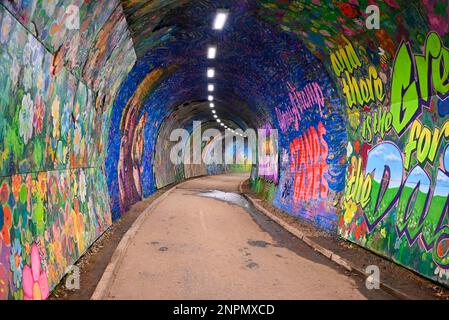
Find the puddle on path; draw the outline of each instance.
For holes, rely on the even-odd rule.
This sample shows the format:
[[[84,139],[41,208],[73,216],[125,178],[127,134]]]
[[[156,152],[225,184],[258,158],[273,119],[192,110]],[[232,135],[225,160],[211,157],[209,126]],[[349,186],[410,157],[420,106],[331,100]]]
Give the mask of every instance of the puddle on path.
[[[211,190],[204,192],[198,192],[197,196],[212,198],[230,203],[242,207],[247,212],[263,231],[267,232],[273,238],[273,243],[269,243],[261,240],[248,239],[248,244],[253,247],[266,248],[270,246],[277,247],[282,247],[294,252],[298,255],[313,262],[325,265],[343,274],[349,275],[343,268],[336,265],[328,259],[322,256],[309,247],[301,240],[291,234],[283,228],[260,212],[243,196],[237,193],[231,192],[226,192],[218,190]],[[380,290],[374,292],[367,290],[364,284],[364,280],[356,275],[353,275],[353,279],[356,281],[359,291],[367,297],[371,299],[392,299],[390,295]],[[248,268],[256,268],[259,266],[256,263],[247,265]]]
[[[203,192],[199,193],[200,196],[212,198],[225,201],[242,207],[246,209],[250,209],[250,204],[243,196],[236,193],[230,192],[226,192],[218,190],[211,190],[207,192]]]

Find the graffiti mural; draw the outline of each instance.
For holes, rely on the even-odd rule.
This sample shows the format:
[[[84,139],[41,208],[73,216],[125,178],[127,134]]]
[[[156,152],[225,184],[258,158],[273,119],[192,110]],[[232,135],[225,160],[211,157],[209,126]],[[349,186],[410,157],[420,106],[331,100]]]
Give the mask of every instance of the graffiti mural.
[[[371,248],[423,274],[442,282],[448,281],[445,270],[449,268],[449,261],[447,248],[448,230],[446,213],[447,199],[449,195],[448,172],[448,150],[445,143],[448,136],[448,120],[443,118],[438,110],[438,105],[448,97],[449,57],[448,51],[437,32],[429,32],[420,51],[414,51],[410,41],[400,43],[392,63],[390,103],[363,117],[365,123],[362,137],[367,144],[372,144],[364,152],[358,147],[358,154],[351,157],[351,164],[348,174],[344,199],[344,213],[341,218],[341,233],[346,237]]]
[[[27,300],[46,299],[68,270],[88,248],[112,224],[104,167],[104,148],[107,131],[107,116],[118,84],[105,85],[106,77],[113,73],[114,81],[123,79],[130,65],[113,66],[103,75],[102,65],[95,65],[99,56],[92,58],[92,52],[104,48],[108,57],[123,57],[123,61],[132,61],[133,54],[122,50],[129,38],[119,43],[108,43],[109,39],[100,40],[98,33],[118,3],[101,8],[92,2],[83,6],[76,14],[69,1],[52,2],[31,1],[21,2],[4,1],[0,6],[0,228],[0,299],[23,299]],[[82,26],[85,32],[71,32],[72,23],[67,20],[77,14],[91,16]],[[91,74],[85,74],[78,68],[88,60]],[[74,52],[80,42],[84,43],[83,52]],[[112,29],[108,29],[107,36],[112,35]],[[24,26],[36,32],[31,34]],[[124,59],[128,53],[132,57]],[[61,20],[53,19],[58,15]],[[62,50],[68,50],[61,56]]]
[[[294,217],[303,218],[434,280],[449,285],[449,218],[447,214],[449,155],[447,144],[449,137],[449,3],[437,0],[345,0],[337,1],[221,0],[219,4],[230,9],[229,29],[220,34],[216,68],[214,109],[226,125],[233,128],[278,129],[278,136],[264,141],[255,157],[257,161],[248,161],[249,152],[238,152],[233,146],[222,150],[223,155],[241,160],[241,165],[217,164],[172,164],[167,157],[170,133],[176,128],[187,129],[192,140],[192,121],[203,121],[203,130],[220,128],[211,114],[206,91],[208,81],[203,73],[209,65],[204,52],[208,45],[217,42],[217,34],[210,29],[210,17],[217,8],[217,1],[209,0],[15,1],[5,0],[0,5],[0,299],[42,299],[47,297],[66,271],[106,229],[135,203],[166,186],[198,175],[251,170],[251,186],[257,193]],[[365,7],[377,4],[382,15],[380,29],[367,29]],[[208,159],[214,157],[217,144],[203,141],[200,152]]]
[[[301,136],[293,140],[290,145],[291,167],[291,172],[295,175],[293,187],[294,192],[293,196],[295,202],[313,200],[320,198],[325,199],[328,193],[328,185],[327,181],[324,177],[328,172],[328,166],[326,160],[328,156],[328,146],[324,138],[326,130],[320,121],[317,128],[311,127]]]

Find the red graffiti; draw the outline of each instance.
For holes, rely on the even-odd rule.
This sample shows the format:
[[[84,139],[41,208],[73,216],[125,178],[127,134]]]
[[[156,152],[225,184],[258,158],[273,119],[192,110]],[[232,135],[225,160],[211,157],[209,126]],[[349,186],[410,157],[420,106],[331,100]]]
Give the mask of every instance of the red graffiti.
[[[290,144],[291,166],[291,171],[294,175],[294,198],[295,202],[301,201],[316,200],[320,197],[323,199],[327,197],[328,189],[328,182],[324,176],[328,171],[328,165],[326,161],[328,154],[328,146],[323,137],[326,132],[324,125],[320,121],[316,129],[311,127],[302,135],[298,138],[294,139]]]

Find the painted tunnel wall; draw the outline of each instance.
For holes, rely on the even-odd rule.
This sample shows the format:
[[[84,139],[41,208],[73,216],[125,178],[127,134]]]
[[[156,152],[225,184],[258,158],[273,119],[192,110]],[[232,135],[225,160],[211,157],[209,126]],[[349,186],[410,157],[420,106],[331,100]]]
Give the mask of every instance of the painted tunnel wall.
[[[117,1],[23,1],[16,2],[2,1],[0,5],[0,235],[0,299],[45,299],[72,265],[112,223],[104,170],[105,148],[108,138],[109,112],[119,86],[134,62],[135,57],[123,13]]]
[[[275,205],[295,215],[295,207],[286,206],[279,200],[301,197],[301,206],[311,204],[314,221],[327,228],[330,222],[341,236],[436,281],[447,285],[449,280],[448,222],[449,168],[449,152],[447,148],[449,103],[449,19],[449,3],[445,1],[321,1],[285,3],[261,0],[261,18],[302,38],[310,51],[324,63],[336,89],[333,96],[323,89],[325,109],[336,95],[345,111],[347,138],[341,139],[337,154],[324,146],[337,136],[330,131],[341,122],[326,123],[319,117],[295,130],[300,138],[289,137],[285,144],[281,143],[280,168],[280,184],[267,190],[256,183],[255,187],[272,199]],[[300,113],[312,100],[299,98],[294,100],[280,107],[277,118],[280,129],[289,128]],[[374,3],[380,10],[380,29],[369,30],[364,23],[368,17],[364,9]],[[329,180],[322,172],[332,172],[330,162],[339,159],[336,163],[348,165],[344,179]],[[305,181],[306,191],[315,192],[310,194],[296,193],[294,177],[299,178],[301,182]],[[323,188],[315,190],[326,181],[330,192],[335,181],[342,188],[326,195]],[[294,90],[305,91],[308,84],[299,82]],[[321,212],[329,212],[326,220],[316,218]],[[325,200],[317,203],[312,199],[316,196]],[[315,105],[310,113],[317,113],[319,106]],[[298,171],[298,153],[301,166]]]
[[[193,176],[251,169],[251,186],[280,209],[363,246],[423,275],[447,285],[449,281],[448,223],[447,214],[449,155],[447,150],[449,102],[449,6],[445,0],[315,0],[311,1],[249,0],[216,0],[14,1],[0,1],[0,270],[0,299],[45,299],[67,270],[103,232],[133,204],[163,187]],[[272,158],[257,154],[257,162],[246,161],[244,166],[172,164],[168,156],[173,143],[168,140],[173,129],[180,128],[193,135],[193,121],[202,121],[204,130],[219,127],[211,116],[207,99],[205,70],[212,65],[216,68],[215,110],[229,127],[244,129],[278,130],[278,135],[263,146],[263,150],[271,150]],[[220,34],[210,29],[210,22],[217,8],[227,7],[231,13],[225,29]],[[367,30],[365,7],[375,4],[380,10],[380,29]],[[205,58],[206,47],[212,43],[218,44],[218,57],[212,63]],[[202,142],[201,151],[209,159],[216,143]],[[222,149],[224,156],[235,150]]]

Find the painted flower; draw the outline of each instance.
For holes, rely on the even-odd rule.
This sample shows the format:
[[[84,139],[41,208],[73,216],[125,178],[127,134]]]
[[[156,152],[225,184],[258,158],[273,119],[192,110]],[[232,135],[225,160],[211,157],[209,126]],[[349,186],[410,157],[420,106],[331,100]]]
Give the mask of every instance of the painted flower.
[[[44,103],[43,98],[42,96],[38,95],[35,100],[35,109],[33,122],[34,126],[35,134],[39,134],[42,132],[44,119],[45,115],[45,107]]]
[[[16,86],[18,82],[19,76],[21,69],[21,67],[17,59],[14,57],[11,65],[9,74],[11,82],[12,87],[14,87]]]
[[[27,93],[22,100],[22,106],[20,110],[19,116],[20,126],[20,134],[26,145],[31,138],[32,138],[33,132],[34,110],[34,104],[29,93]]]
[[[23,268],[22,279],[23,288],[24,292],[24,300],[41,300],[46,299],[49,295],[48,278],[45,270],[42,270],[41,259],[39,249],[36,243],[33,243],[31,249],[31,266],[27,265]]]
[[[12,218],[11,209],[7,206],[1,206],[0,204],[0,218],[2,221],[1,235],[5,244],[10,246],[10,229],[12,225]]]
[[[8,40],[12,25],[12,19],[10,15],[8,14],[6,14],[2,22],[0,33],[0,43],[5,44]]]
[[[32,67],[28,66],[25,66],[23,72],[23,83],[24,89],[28,91],[31,90],[33,83],[33,71]]]
[[[6,204],[7,200],[8,201],[10,193],[10,189],[8,183],[5,181],[1,184],[0,189],[0,200],[1,204]]]
[[[354,108],[351,110],[348,109],[348,115],[350,126],[354,129],[355,129],[359,126],[360,122],[360,113],[358,109],[356,108]]]
[[[12,178],[12,190],[14,197],[15,201],[17,202],[19,198],[19,194],[22,187],[22,176],[20,175],[13,175]]]
[[[13,280],[16,287],[17,288],[19,288],[21,284],[22,276],[23,261],[22,260],[22,246],[19,238],[15,238],[11,249],[10,260],[10,266],[11,270],[13,273]]]
[[[52,104],[51,111],[53,122],[53,137],[57,139],[58,137],[59,139],[60,129],[59,131],[60,125],[60,118],[59,114],[60,110],[60,104],[59,97],[56,97],[53,102]]]

